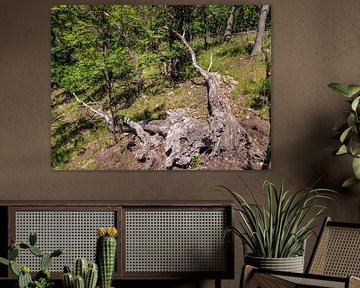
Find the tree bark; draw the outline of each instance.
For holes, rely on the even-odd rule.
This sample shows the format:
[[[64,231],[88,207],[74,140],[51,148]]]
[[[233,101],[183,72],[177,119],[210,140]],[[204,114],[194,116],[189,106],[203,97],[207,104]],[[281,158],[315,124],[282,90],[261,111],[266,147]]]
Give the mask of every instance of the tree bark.
[[[113,106],[112,87],[112,77],[110,72],[107,68],[107,44],[104,40],[103,47],[103,57],[104,65],[103,72],[107,89],[109,101],[109,109],[112,121],[111,120],[112,125],[111,129],[113,142],[115,144],[117,143],[116,130],[114,124],[115,110]]]
[[[225,151],[233,151],[242,152],[244,158],[249,159],[249,149],[251,145],[249,136],[242,126],[240,125],[232,111],[230,105],[228,98],[224,94],[220,86],[220,81],[221,77],[218,73],[209,71],[210,66],[207,71],[200,67],[197,62],[195,53],[185,38],[185,36],[175,32],[176,34],[187,48],[191,56],[193,66],[205,80],[205,84],[207,88],[208,100],[208,107],[209,117],[208,122],[212,132],[212,141],[214,144],[211,154],[213,157]],[[247,164],[251,167],[251,162]]]
[[[236,5],[232,6],[230,11],[229,14],[227,22],[226,29],[224,34],[223,41],[224,43],[228,43],[230,40],[232,36],[233,28],[234,23],[235,13],[239,6],[234,6]]]
[[[261,53],[261,49],[262,50],[265,33],[265,29],[267,16],[269,12],[270,6],[271,5],[262,5],[261,8],[260,16],[257,28],[257,32],[255,41],[253,49],[251,53],[251,56],[255,56]]]
[[[216,157],[221,155],[224,159],[240,159],[237,169],[251,169],[253,166],[250,152],[251,144],[250,138],[246,131],[240,124],[232,111],[229,100],[224,93],[221,87],[221,75],[215,72],[210,72],[211,64],[206,71],[197,62],[196,55],[194,51],[187,41],[184,34],[182,35],[174,31],[179,38],[188,50],[191,57],[193,66],[204,79],[207,90],[208,102],[208,121],[202,121],[189,117],[184,110],[180,109],[168,111],[166,120],[144,121],[136,122],[123,115],[117,115],[113,117],[102,111],[97,110],[82,101],[74,95],[78,101],[91,110],[100,117],[104,118],[108,125],[110,130],[119,131],[125,131],[133,134],[137,136],[139,140],[135,152],[135,156],[138,161],[145,163],[148,170],[156,163],[163,161],[164,168],[168,169],[181,168],[188,168],[194,156],[206,155],[207,159],[212,160]],[[159,151],[163,151],[163,155],[159,155]]]

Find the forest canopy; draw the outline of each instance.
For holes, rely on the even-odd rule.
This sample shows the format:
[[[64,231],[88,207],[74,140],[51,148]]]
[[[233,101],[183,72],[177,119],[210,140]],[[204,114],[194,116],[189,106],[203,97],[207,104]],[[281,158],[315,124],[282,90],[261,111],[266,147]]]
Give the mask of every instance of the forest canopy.
[[[269,137],[271,68],[270,40],[271,36],[271,16],[268,5],[139,5],[59,5],[51,8],[51,112],[51,146],[52,168],[57,169],[260,169],[270,161],[270,141]],[[258,146],[251,145],[239,154],[234,147],[226,149],[223,137],[215,134],[221,133],[212,123],[216,106],[209,110],[209,82],[212,76],[220,82],[214,91],[228,102],[232,112],[241,126],[251,118],[259,127],[253,130],[263,130]],[[178,141],[167,136],[174,127],[169,125],[172,111],[185,110],[182,117],[204,129],[199,139],[187,145],[193,146],[196,141],[208,143],[190,153],[188,147],[181,148],[178,156],[168,159]],[[264,26],[264,38],[259,56],[251,56],[260,22],[263,11],[266,12]],[[251,134],[239,127],[230,129],[232,133]],[[225,158],[234,158],[223,166]],[[190,132],[185,129],[181,132],[189,136]],[[200,71],[194,64],[199,64]]]

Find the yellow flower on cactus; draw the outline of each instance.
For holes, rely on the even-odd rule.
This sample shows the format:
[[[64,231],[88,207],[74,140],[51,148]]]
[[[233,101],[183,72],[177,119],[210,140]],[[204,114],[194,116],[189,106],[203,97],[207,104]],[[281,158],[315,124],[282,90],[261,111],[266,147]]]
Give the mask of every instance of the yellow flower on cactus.
[[[100,237],[108,236],[112,237],[116,237],[118,233],[117,229],[114,227],[99,227],[97,230],[97,236]]]

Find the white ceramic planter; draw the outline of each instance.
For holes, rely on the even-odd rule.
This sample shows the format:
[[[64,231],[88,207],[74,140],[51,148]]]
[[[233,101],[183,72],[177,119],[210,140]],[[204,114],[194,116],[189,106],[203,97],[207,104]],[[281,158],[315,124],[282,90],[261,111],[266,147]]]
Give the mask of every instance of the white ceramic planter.
[[[286,258],[269,258],[255,257],[250,255],[246,255],[245,259],[245,263],[252,266],[260,268],[273,270],[278,271],[282,271],[302,273],[304,272],[304,256],[298,256]]]

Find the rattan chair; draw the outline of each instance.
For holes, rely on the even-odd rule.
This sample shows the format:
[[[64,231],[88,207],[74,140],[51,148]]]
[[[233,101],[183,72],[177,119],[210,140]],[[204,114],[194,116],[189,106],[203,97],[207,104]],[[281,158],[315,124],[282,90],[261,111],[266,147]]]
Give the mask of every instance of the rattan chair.
[[[247,265],[243,268],[240,287],[245,288],[271,288],[282,287],[286,288],[291,287],[314,287],[351,288],[360,287],[360,224],[333,222],[330,218],[326,218],[323,225],[305,274],[286,272],[282,272],[260,269]]]

